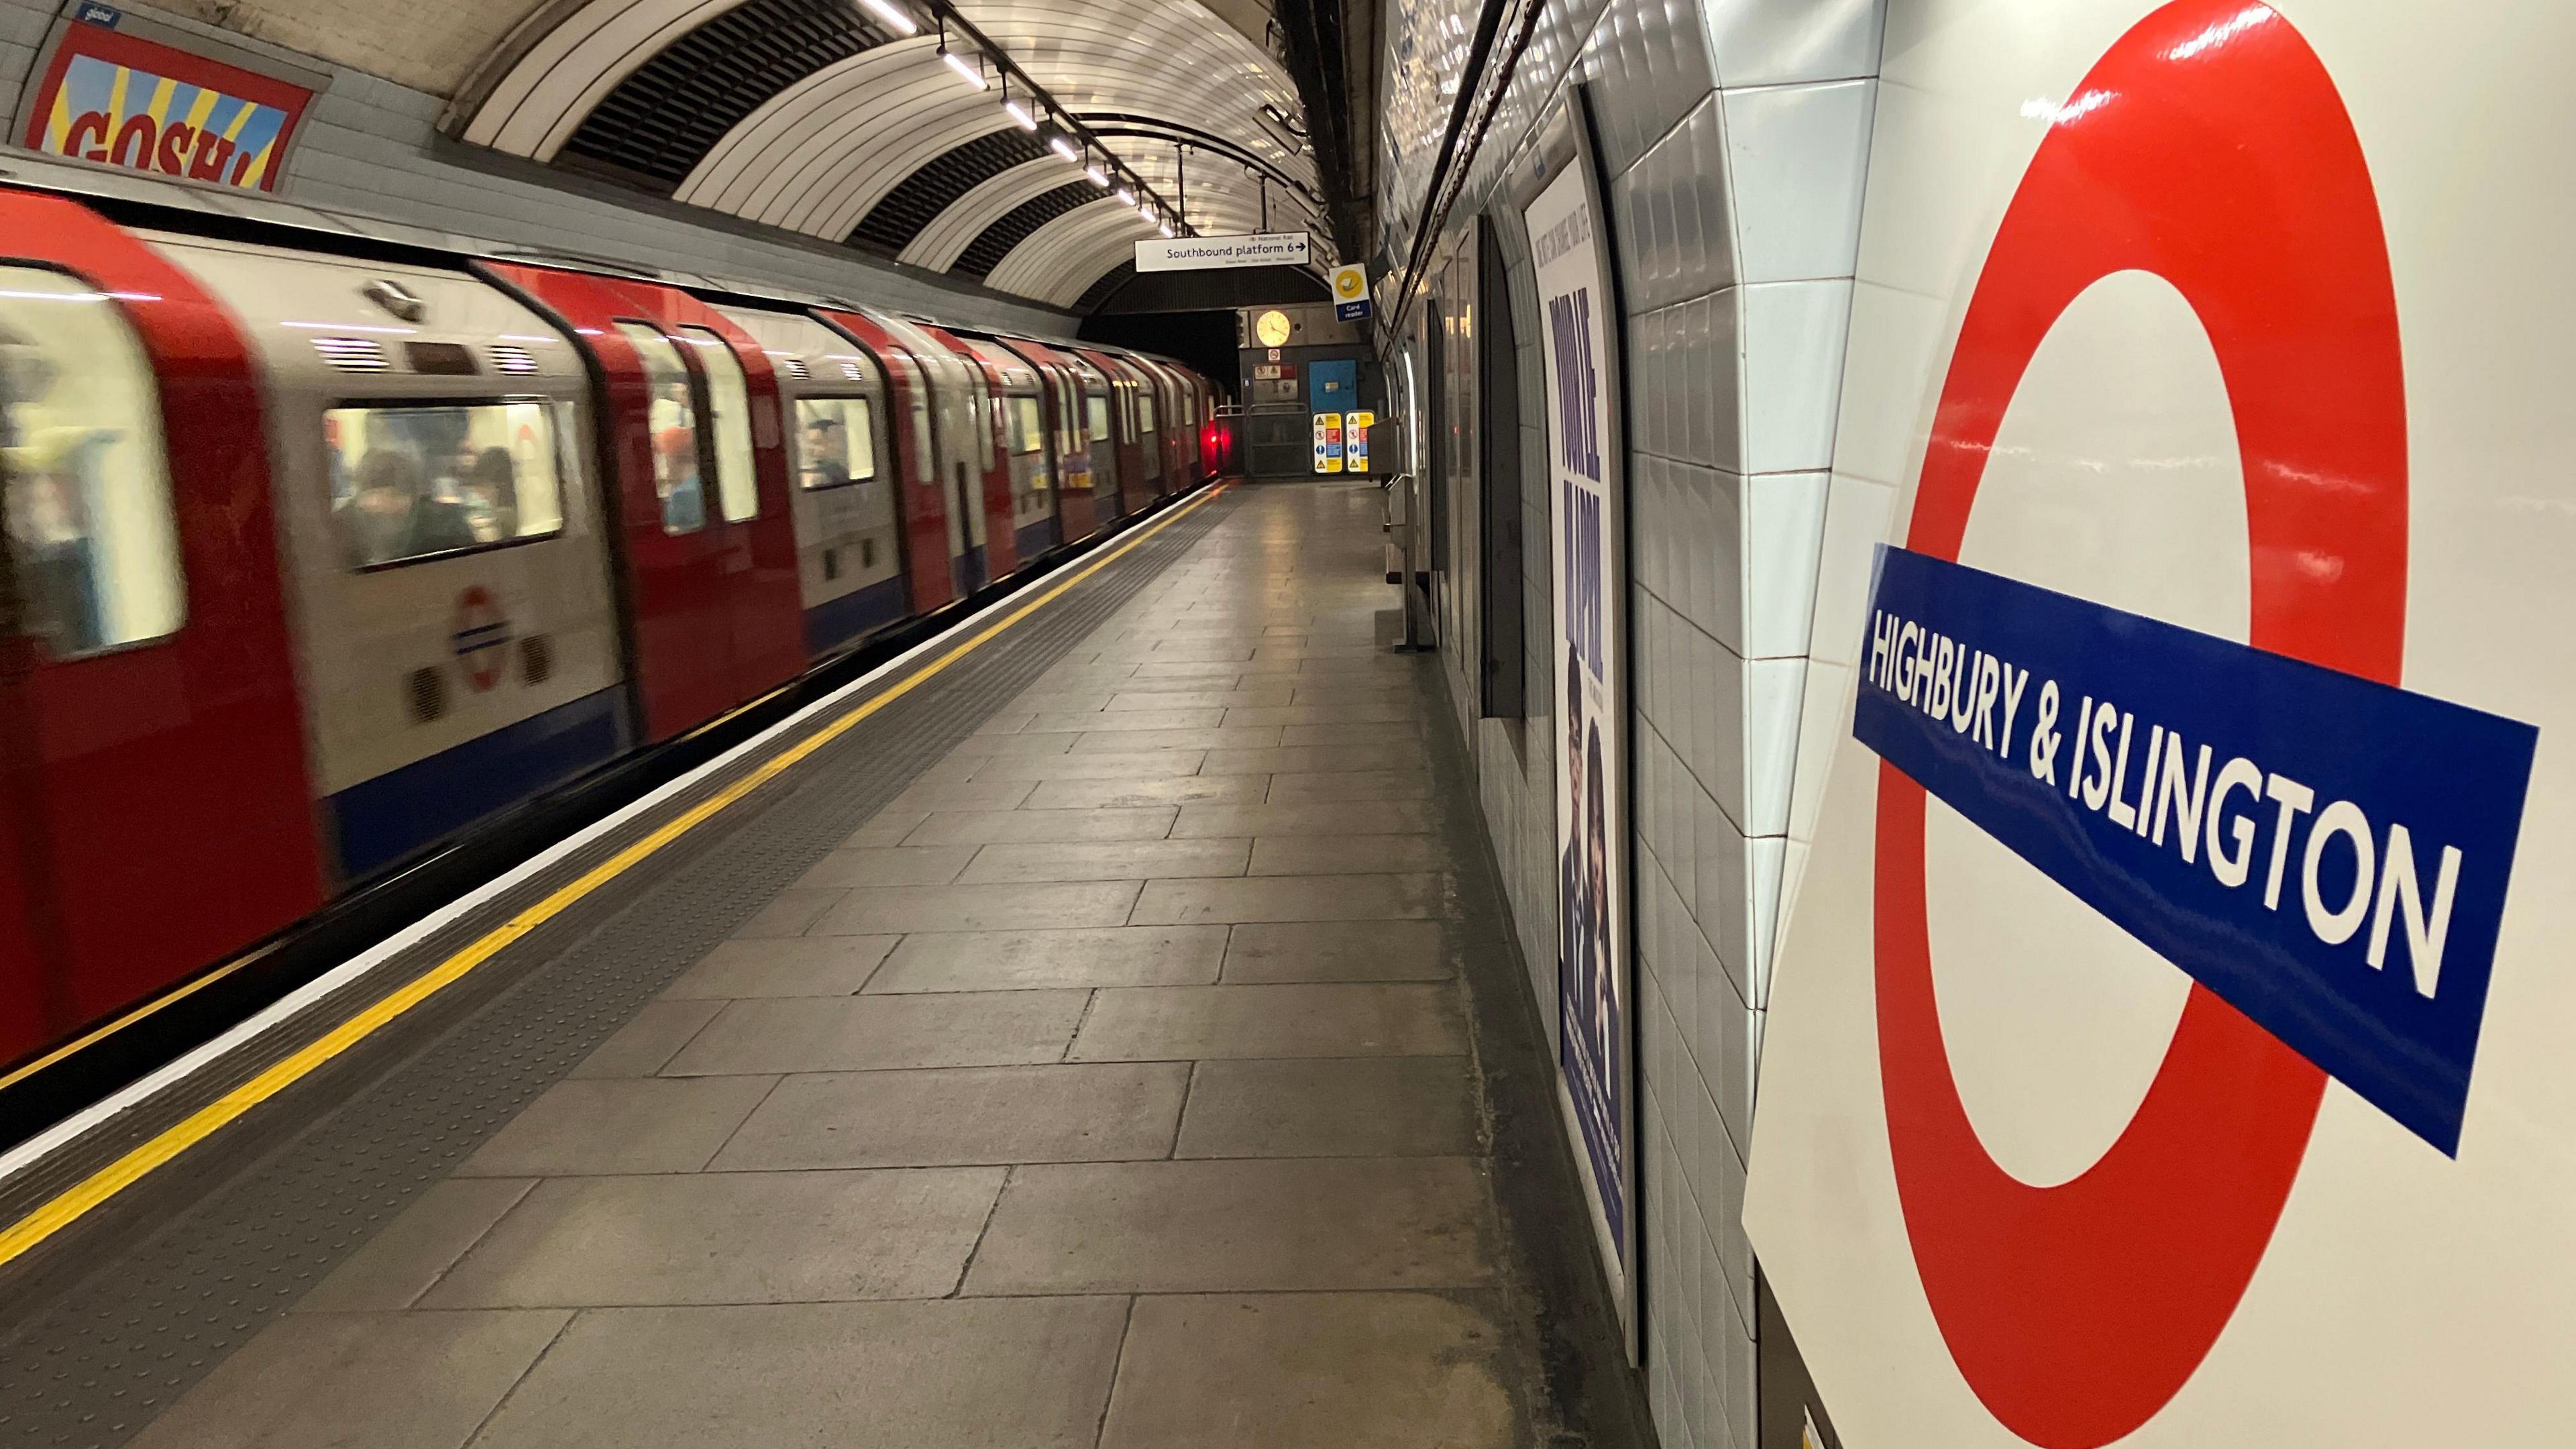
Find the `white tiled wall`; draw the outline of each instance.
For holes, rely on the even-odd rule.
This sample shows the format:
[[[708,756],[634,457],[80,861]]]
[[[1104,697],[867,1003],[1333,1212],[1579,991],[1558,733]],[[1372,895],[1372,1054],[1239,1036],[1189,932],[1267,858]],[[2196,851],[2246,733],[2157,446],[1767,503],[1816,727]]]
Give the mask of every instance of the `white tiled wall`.
[[[952,287],[849,250],[745,224],[695,216],[673,204],[626,196],[568,175],[489,164],[436,134],[440,97],[145,6],[121,2],[122,9],[331,75],[300,128],[280,194],[288,200],[471,237],[871,301],[974,325],[1060,334],[1073,330],[1070,315],[978,290]],[[0,0],[0,107],[13,107],[59,5],[55,0]]]
[[[1809,823],[1826,733],[1843,714],[1857,624],[1839,604],[1819,615],[1819,567],[1847,570],[1887,524],[1896,469],[1863,478],[1834,473],[1881,40],[1881,0],[1612,0],[1551,7],[1450,225],[1465,226],[1569,78],[1590,83],[1627,311],[1637,988],[1647,1387],[1664,1445],[1755,1449],[1753,1260],[1739,1223],[1769,960]],[[1510,863],[1551,854],[1551,730],[1532,725],[1516,753],[1487,721],[1478,751],[1487,811],[1543,1004],[1551,1005],[1553,875]],[[1547,499],[1538,412],[1525,400],[1524,501],[1533,548],[1528,619],[1533,661],[1545,659]],[[1523,324],[1523,398],[1541,398],[1534,314]],[[1528,292],[1526,264],[1514,256],[1515,308]]]

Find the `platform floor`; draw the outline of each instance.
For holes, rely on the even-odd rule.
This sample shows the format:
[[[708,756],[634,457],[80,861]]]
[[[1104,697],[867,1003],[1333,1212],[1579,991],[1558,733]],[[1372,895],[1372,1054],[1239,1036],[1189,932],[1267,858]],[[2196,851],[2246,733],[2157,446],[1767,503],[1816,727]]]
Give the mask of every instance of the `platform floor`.
[[[1576,1421],[1545,1292],[1584,1244],[1531,1232],[1496,1195],[1492,1057],[1540,1081],[1537,1047],[1481,1031],[1462,967],[1464,835],[1439,819],[1429,667],[1384,648],[1376,489],[1303,485],[1237,488],[1200,542],[750,921],[133,1440],[156,1449],[365,1445],[380,1449],[793,1446],[1413,1449],[1630,1443]]]

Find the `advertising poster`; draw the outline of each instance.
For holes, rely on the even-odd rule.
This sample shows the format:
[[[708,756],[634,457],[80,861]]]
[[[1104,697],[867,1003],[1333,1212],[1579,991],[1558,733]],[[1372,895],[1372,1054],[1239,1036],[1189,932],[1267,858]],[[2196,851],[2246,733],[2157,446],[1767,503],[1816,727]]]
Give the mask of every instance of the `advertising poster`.
[[[1769,994],[1743,1224],[1844,1449],[2189,1449],[2576,1444],[2576,1053],[2576,768],[2576,637],[2547,625],[2576,603],[2576,486],[2529,469],[2566,437],[2564,318],[2576,303],[2576,198],[2531,207],[2525,177],[2576,124],[2576,97],[2525,57],[2576,45],[2576,9],[2530,0],[2439,13],[2393,0],[1893,0],[1885,74],[1914,100],[1878,112],[1835,466],[1835,501],[1871,509],[1832,549],[1817,600],[1813,666],[1839,671],[1829,770]],[[2465,176],[2438,114],[2471,115],[2495,165]]]
[[[66,26],[27,111],[20,144],[48,155],[244,189],[277,190],[287,146],[313,93],[297,86],[94,23],[76,22]]]
[[[1556,777],[1558,872],[1560,1066],[1612,1276],[1633,1326],[1634,1173],[1627,856],[1624,500],[1616,425],[1617,303],[1609,282],[1608,243],[1586,152],[1581,146],[1524,208],[1542,316],[1552,503],[1554,720],[1560,730]]]

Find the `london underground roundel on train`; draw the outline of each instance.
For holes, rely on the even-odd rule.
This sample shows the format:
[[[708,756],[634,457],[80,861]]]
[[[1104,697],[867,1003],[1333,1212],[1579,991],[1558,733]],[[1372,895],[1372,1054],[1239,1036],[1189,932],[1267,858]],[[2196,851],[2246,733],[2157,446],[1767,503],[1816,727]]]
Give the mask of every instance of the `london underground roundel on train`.
[[[1984,253],[1952,297],[1955,332],[1930,368],[1909,503],[1866,565],[1851,709],[1772,997],[1746,1222],[1829,1409],[1852,1444],[2406,1443],[2406,1420],[2457,1424],[2451,1363],[2529,1289],[2483,1260],[2511,1236],[2450,1245],[2475,1219],[2576,1213],[2576,1140],[2538,1164],[2469,1138],[2471,1108],[2513,1091],[2547,1104],[2494,1131],[2523,1136],[2576,1091],[2576,1072],[2536,1082],[2500,1001],[2515,996],[2576,1030],[2576,994],[2528,976],[2533,820],[2556,803],[2544,745],[2576,679],[2525,680],[2464,611],[2505,599],[2546,618],[2566,587],[2475,560],[2470,535],[2517,525],[2575,543],[2576,483],[2509,479],[2429,453],[2416,419],[2456,446],[2463,377],[2459,319],[2411,303],[2510,283],[2454,273],[2402,286],[2462,233],[2438,214],[2393,216],[2366,141],[2492,83],[2412,74],[2411,115],[2359,113],[2328,54],[2360,55],[2363,92],[2385,105],[2415,12],[2390,4],[2178,0],[2159,6],[1895,0],[1869,204],[1887,199],[1931,246],[1964,215],[1986,227]],[[2228,546],[2158,550],[2157,530],[2191,535],[2193,445],[2145,429],[2051,455],[2033,409],[2119,410],[2084,393],[2134,394],[2150,424],[2189,415],[2197,371],[2153,347],[2099,350],[2083,385],[2034,384],[2038,362],[2100,298],[2171,298],[2201,344],[2236,482]],[[1990,199],[1887,173],[1959,138],[1944,102],[1998,100],[2011,52],[2069,48],[2109,10],[2131,15],[2074,73],[2015,109],[2044,128],[2005,194]],[[2064,1171],[2031,1171],[2021,1145],[2080,1115],[2024,1074],[2017,1097],[1996,1094],[1984,1055],[2029,1050],[2028,1020],[2140,1063],[2120,1116]],[[1999,1030],[1984,975],[2072,990],[2102,964],[2023,902],[2068,898],[2176,984],[2169,1010],[2129,982],[2063,1022],[2016,1002]],[[1967,557],[1983,508],[2021,508],[2105,561],[2099,588],[2078,562],[2031,571]],[[2546,1421],[2576,1437],[2576,1396],[2527,1385],[2482,1407],[2504,1425]],[[2235,636],[2124,604],[2123,572],[2146,594],[2233,600]],[[1897,287],[1873,304],[1865,252],[1851,348],[1902,355]],[[2571,1283],[2563,1234],[2534,1238],[2522,1275]],[[1985,499],[1991,474],[2037,468],[2003,504]],[[1974,838],[1973,866],[1945,863],[1927,841]],[[2576,1351],[2576,1317],[2556,1305],[2557,1353]],[[2408,206],[2431,167],[2404,146]]]

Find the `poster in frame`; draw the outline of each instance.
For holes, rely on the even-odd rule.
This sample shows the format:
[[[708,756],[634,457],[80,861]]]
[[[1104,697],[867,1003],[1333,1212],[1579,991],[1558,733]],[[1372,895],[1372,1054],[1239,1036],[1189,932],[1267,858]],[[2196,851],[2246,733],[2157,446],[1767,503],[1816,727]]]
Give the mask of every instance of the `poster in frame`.
[[[1638,1351],[1636,1097],[1629,801],[1628,530],[1622,397],[1623,319],[1613,247],[1586,92],[1572,87],[1519,171],[1515,196],[1533,263],[1546,391],[1552,614],[1550,687],[1558,751],[1555,777],[1559,1087],[1602,1255],[1632,1359]]]

